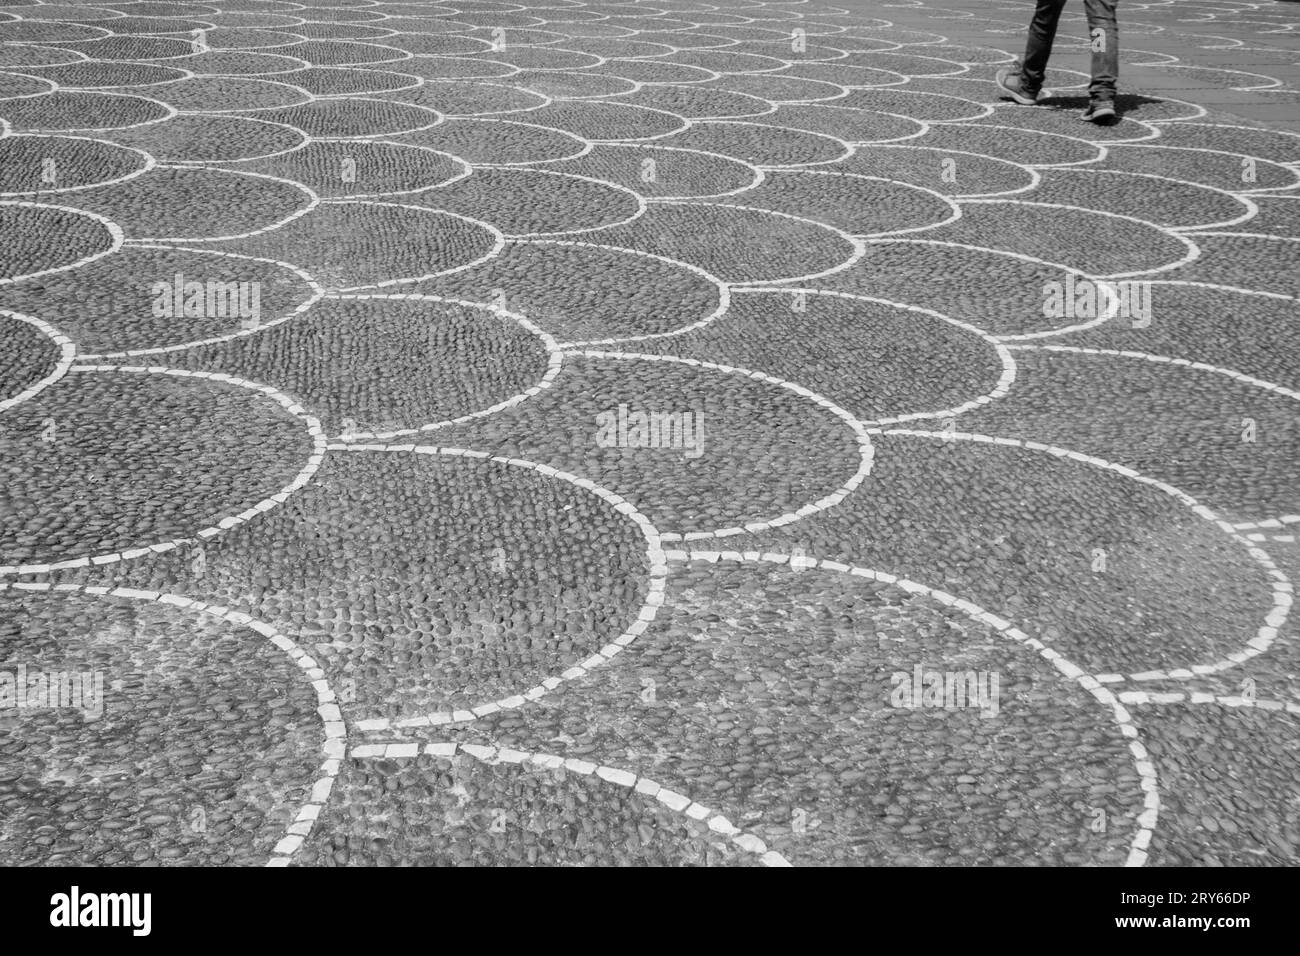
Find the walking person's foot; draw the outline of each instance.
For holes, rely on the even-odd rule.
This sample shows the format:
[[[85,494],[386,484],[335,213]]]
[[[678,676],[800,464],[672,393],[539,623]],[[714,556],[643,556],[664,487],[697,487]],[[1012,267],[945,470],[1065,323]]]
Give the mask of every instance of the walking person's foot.
[[[995,82],[1005,95],[1021,105],[1034,105],[1042,95],[1042,91],[1028,89],[1025,85],[1021,74],[1010,69],[1002,69],[997,72]]]
[[[1096,99],[1091,101],[1089,105],[1081,115],[1082,120],[1100,125],[1109,125],[1117,122],[1118,118],[1113,101],[1108,99]]]

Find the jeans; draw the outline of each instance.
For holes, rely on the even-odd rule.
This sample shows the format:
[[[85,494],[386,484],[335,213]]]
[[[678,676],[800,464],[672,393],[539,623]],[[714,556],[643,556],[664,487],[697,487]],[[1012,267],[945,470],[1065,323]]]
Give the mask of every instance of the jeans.
[[[1116,16],[1117,0],[1084,0],[1091,46],[1091,80],[1089,92],[1091,98],[1112,100],[1115,96],[1119,62],[1118,30]],[[1041,88],[1060,16],[1067,0],[1037,0],[1036,10],[1030,25],[1026,50],[1021,69],[1022,83],[1027,90],[1036,91]]]

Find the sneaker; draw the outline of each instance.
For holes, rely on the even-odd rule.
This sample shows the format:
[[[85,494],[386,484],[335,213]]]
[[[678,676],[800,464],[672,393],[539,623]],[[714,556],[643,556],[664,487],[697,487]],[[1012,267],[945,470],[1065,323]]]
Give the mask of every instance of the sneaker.
[[[1113,102],[1109,100],[1093,100],[1081,115],[1081,120],[1107,126],[1117,121],[1117,114]]]
[[[1030,90],[1025,87],[1021,75],[1009,69],[1002,69],[997,72],[995,81],[1002,92],[1016,102],[1022,105],[1034,105],[1038,100],[1041,94],[1041,90]]]

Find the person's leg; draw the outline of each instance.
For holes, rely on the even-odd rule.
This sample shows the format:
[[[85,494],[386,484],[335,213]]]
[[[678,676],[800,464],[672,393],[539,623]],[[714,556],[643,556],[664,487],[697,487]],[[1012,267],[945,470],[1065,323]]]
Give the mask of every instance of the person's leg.
[[[1030,24],[1025,52],[1020,71],[1023,88],[1036,93],[1043,85],[1046,70],[1058,24],[1066,0],[1037,0],[1035,12]]]
[[[1119,57],[1116,9],[1118,0],[1084,0],[1089,29],[1091,56],[1091,81],[1089,87],[1090,101],[1081,118],[1086,121],[1107,125],[1117,122],[1115,106]]]
[[[1030,105],[1036,102],[1042,87],[1059,19],[1067,0],[1037,0],[1034,14],[1029,27],[1025,56],[1017,67],[1000,69],[996,74],[995,81],[1005,94],[1018,103]]]
[[[1089,30],[1091,51],[1091,82],[1089,88],[1090,97],[1093,102],[1102,101],[1113,102],[1116,94],[1119,64],[1119,44],[1116,11],[1118,0],[1085,0],[1085,9]]]

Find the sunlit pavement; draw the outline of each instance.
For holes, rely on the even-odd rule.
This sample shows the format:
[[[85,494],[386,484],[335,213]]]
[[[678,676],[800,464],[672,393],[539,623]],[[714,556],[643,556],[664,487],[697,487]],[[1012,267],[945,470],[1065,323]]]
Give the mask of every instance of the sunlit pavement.
[[[1288,615],[1300,562],[1300,4],[1212,0],[1121,5],[1120,122],[1084,124],[1089,51],[1081,4],[1070,4],[1039,106],[1002,101],[992,78],[1024,49],[1025,2],[880,3],[708,2],[144,2],[0,5],[0,864],[560,864],[1285,865],[1300,853],[1300,664]]]

